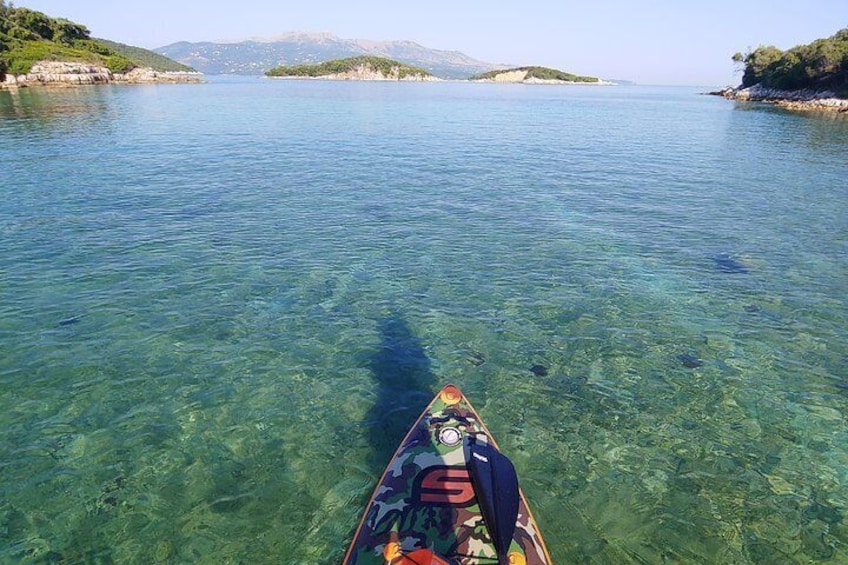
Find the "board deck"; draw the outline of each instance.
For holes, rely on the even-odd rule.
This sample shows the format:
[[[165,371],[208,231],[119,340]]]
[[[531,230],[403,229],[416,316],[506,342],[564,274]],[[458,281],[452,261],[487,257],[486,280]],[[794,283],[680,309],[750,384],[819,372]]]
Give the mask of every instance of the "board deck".
[[[498,563],[496,552],[482,515],[467,468],[463,439],[467,434],[498,447],[475,410],[456,386],[447,385],[438,393],[409,431],[386,468],[368,504],[343,562],[347,565],[413,565],[421,563],[432,564],[481,565]],[[519,509],[517,523],[508,555],[510,565],[551,565],[551,560],[537,524],[530,511],[523,493],[519,490]]]

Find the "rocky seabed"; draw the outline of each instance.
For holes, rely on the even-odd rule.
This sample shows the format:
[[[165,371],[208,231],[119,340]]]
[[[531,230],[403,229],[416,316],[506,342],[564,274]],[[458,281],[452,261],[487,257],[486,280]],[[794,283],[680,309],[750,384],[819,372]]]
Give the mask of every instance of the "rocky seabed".
[[[114,83],[131,84],[158,83],[178,83],[199,82],[203,76],[199,73],[185,72],[161,72],[148,68],[137,68],[125,73],[113,73],[108,68],[82,63],[54,62],[47,61],[34,64],[30,72],[24,75],[7,75],[2,83],[4,87],[49,86],[70,86]]]
[[[757,85],[747,88],[728,88],[716,93],[728,99],[740,101],[755,101],[770,102],[789,109],[802,110],[813,110],[843,112],[848,112],[848,99],[837,97],[835,93],[830,91],[820,91],[809,89],[793,91],[766,88]]]

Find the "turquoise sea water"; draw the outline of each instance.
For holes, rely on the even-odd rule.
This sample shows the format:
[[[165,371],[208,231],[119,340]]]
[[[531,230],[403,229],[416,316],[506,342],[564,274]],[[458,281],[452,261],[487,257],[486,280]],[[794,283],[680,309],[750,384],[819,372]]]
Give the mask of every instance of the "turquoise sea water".
[[[848,118],[794,113],[759,105],[739,105],[686,88],[350,83],[216,79],[204,85],[104,87],[0,93],[0,563],[338,563],[376,480],[407,428],[441,385],[454,381],[464,390],[514,463],[556,563],[848,563]]]

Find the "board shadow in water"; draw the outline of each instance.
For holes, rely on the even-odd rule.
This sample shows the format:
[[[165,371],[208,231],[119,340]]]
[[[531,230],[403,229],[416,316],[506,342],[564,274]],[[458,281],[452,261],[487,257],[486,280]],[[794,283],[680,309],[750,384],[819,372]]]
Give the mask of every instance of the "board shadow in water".
[[[408,431],[432,398],[437,380],[432,371],[431,363],[419,338],[413,334],[406,321],[400,316],[394,315],[378,320],[380,343],[368,362],[377,388],[377,399],[366,422],[369,429],[369,438],[372,451],[369,464],[375,474],[380,475]]]

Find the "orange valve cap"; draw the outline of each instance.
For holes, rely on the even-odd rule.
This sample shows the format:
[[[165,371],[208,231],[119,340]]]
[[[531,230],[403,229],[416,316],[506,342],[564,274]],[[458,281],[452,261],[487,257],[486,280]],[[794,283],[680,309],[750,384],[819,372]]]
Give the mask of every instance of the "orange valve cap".
[[[462,398],[462,394],[456,386],[452,385],[448,385],[443,388],[440,393],[440,399],[447,405],[454,405],[459,403]]]

